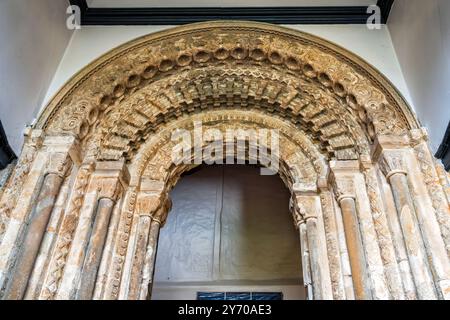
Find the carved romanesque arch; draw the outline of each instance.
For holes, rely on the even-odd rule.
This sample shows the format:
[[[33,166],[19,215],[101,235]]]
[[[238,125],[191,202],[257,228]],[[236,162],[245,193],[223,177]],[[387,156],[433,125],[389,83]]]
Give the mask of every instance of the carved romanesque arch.
[[[200,120],[208,127],[223,131],[230,128],[276,129],[280,131],[280,174],[292,193],[291,207],[302,245],[305,284],[312,299],[448,299],[450,290],[450,225],[449,196],[443,187],[449,178],[436,163],[428,147],[426,134],[404,100],[388,80],[362,60],[344,49],[311,35],[267,24],[231,21],[194,24],[157,33],[129,42],[98,59],[70,80],[43,111],[34,127],[30,129],[19,162],[0,199],[0,297],[7,299],[145,299],[151,292],[152,273],[159,229],[170,209],[168,193],[187,166],[175,166],[168,157],[173,144],[169,136],[176,127],[191,131],[193,121]]]
[[[256,108],[277,114],[301,125],[323,143],[328,140],[330,145],[324,149],[342,159],[355,158],[357,153],[368,153],[366,137],[371,143],[377,134],[401,134],[418,127],[415,118],[404,101],[390,83],[370,66],[345,50],[318,38],[296,31],[264,24],[233,22],[219,22],[187,26],[146,36],[125,45],[104,56],[89,66],[71,80],[59,93],[41,115],[36,127],[52,133],[76,133],[82,141],[89,135],[96,142],[101,141],[103,150],[111,148],[127,153],[135,140],[140,138],[160,122],[175,118],[185,112],[192,113],[201,105],[205,108],[237,107]],[[127,137],[119,131],[125,130]]]

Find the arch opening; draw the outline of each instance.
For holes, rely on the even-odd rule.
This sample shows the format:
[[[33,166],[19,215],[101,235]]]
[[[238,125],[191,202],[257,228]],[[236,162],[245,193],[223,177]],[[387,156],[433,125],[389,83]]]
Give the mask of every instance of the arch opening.
[[[173,205],[166,222],[161,230],[155,267],[155,276],[151,299],[197,299],[197,293],[205,292],[250,293],[282,293],[285,300],[300,300],[305,298],[305,291],[303,286],[299,240],[289,209],[290,193],[283,184],[278,176],[260,176],[258,166],[244,165],[202,165],[184,174],[170,194]]]

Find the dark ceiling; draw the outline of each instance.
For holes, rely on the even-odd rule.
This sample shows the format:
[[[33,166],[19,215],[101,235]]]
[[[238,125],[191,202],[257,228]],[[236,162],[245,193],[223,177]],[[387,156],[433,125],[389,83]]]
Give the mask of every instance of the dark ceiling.
[[[169,7],[165,8],[157,7],[147,7],[143,8],[129,7],[124,8],[113,7],[109,8],[105,7],[97,8],[89,7],[86,0],[69,0],[74,5],[78,5],[82,10],[81,24],[86,25],[178,25],[205,21],[218,20],[248,20],[279,24],[366,24],[371,13],[367,13],[367,6],[322,6],[284,7]],[[384,25],[388,18],[394,0],[378,0],[377,4],[381,10],[381,21]]]

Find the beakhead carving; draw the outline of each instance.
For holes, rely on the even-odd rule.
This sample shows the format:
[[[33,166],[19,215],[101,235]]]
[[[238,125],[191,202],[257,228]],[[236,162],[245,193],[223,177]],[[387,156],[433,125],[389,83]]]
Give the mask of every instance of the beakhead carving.
[[[405,102],[387,80],[367,64],[348,52],[322,39],[289,29],[254,22],[208,22],[177,28],[141,38],[112,51],[96,61],[74,77],[54,99],[39,118],[36,127],[52,134],[75,134],[100,159],[108,159],[110,152],[119,153],[126,158],[131,158],[146,137],[160,126],[182,116],[207,109],[258,110],[270,116],[276,115],[289,121],[301,128],[328,156],[343,160],[355,160],[362,154],[369,154],[369,146],[378,134],[400,135],[419,126]]]

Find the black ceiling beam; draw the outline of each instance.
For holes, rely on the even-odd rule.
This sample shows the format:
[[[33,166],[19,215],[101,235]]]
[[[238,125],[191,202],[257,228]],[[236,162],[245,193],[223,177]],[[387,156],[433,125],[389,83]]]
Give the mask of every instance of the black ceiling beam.
[[[2,124],[1,119],[0,121],[0,170],[4,169],[17,158],[14,152],[10,146],[8,142],[7,137]]]
[[[367,12],[367,7],[361,6],[292,7],[203,7],[197,8],[193,7],[157,8],[89,8],[85,0],[71,0],[71,4],[80,6],[82,14],[81,21],[82,25],[179,25],[204,21],[221,20],[248,20],[279,24],[365,24],[370,16]],[[394,0],[378,0],[378,5],[381,9],[382,23],[386,23]]]
[[[436,154],[437,158],[442,160],[444,164],[445,168],[446,171],[450,171],[450,122],[444,136],[443,141],[438,150]]]
[[[89,8],[86,0],[70,0],[70,4],[73,5],[78,6],[81,10],[82,14],[85,14],[86,12]]]
[[[379,6],[381,13],[381,19],[383,24],[386,24],[388,20],[390,14],[394,1],[395,0],[378,0],[377,5]]]

